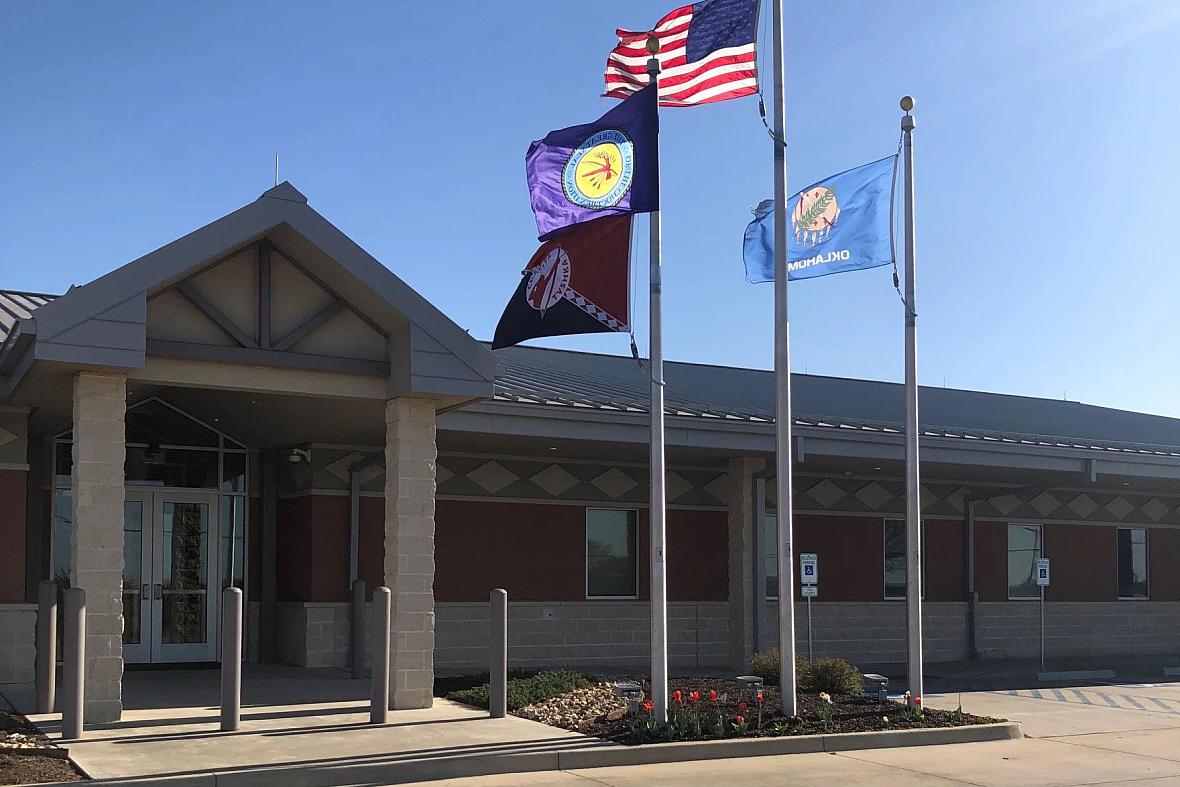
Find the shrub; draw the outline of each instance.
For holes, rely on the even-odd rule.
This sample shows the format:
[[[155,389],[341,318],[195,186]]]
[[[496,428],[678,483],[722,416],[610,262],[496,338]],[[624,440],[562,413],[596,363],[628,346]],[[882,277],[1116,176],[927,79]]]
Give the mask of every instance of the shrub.
[[[796,657],[796,684],[799,691],[812,692],[825,692],[833,694],[860,695],[863,691],[861,673],[847,661],[837,658],[829,658],[811,662],[801,657]],[[767,686],[778,686],[781,660],[778,649],[770,649],[753,655],[750,665],[750,673],[761,677]]]
[[[834,694],[859,695],[863,693],[863,683],[860,671],[844,659],[836,658],[827,658],[816,661],[810,665],[811,674],[812,690]]]
[[[540,672],[534,676],[509,679],[507,686],[507,710],[512,711],[578,689],[590,687],[590,682],[583,675],[563,670]],[[448,693],[447,699],[479,707],[488,708],[490,703],[490,684],[485,682],[481,685]]]
[[[767,686],[778,686],[780,681],[780,671],[781,659],[778,649],[772,648],[765,651],[754,653],[750,663],[750,674],[761,677]],[[796,657],[796,682],[799,689],[804,690],[812,690],[811,665],[806,659]]]

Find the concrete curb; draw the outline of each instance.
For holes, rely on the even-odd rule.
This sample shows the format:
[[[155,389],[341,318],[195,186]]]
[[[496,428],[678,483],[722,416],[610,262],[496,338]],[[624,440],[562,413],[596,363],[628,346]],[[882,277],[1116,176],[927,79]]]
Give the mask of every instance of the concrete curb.
[[[280,783],[287,787],[324,787],[341,784],[391,784],[486,775],[594,768],[806,753],[849,751],[868,749],[949,744],[1017,739],[1023,737],[1018,721],[947,728],[916,729],[750,739],[652,744],[629,746],[605,743],[581,747],[511,753],[460,754],[449,756],[351,763],[280,765],[246,769],[125,779],[96,780],[87,784],[134,787],[244,787]],[[78,787],[75,782],[40,787]]]

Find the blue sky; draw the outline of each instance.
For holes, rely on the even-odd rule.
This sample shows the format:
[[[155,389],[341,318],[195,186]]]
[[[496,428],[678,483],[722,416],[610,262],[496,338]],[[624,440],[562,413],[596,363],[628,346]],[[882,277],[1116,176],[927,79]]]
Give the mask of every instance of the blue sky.
[[[676,0],[455,2],[33,3],[0,4],[0,287],[56,292],[104,273],[252,200],[273,183],[273,154],[281,153],[282,175],[308,195],[312,205],[475,336],[487,339],[537,242],[522,171],[527,144],[552,129],[591,120],[614,104],[600,97],[602,68],[616,26],[644,29],[673,7]],[[788,135],[792,188],[891,153],[897,145],[900,95],[916,96],[919,352],[922,383],[1061,398],[1180,416],[1175,339],[1180,330],[1180,278],[1171,243],[1180,161],[1180,83],[1175,78],[1180,6],[1170,0],[1033,0],[809,3],[788,0]],[[768,368],[772,362],[772,291],[743,281],[739,244],[752,207],[771,193],[771,147],[751,98],[698,108],[662,112],[665,265],[665,345],[667,358]],[[797,371],[893,380],[902,378],[902,314],[887,268],[792,284],[792,358]],[[597,334],[541,344],[625,354],[625,337]],[[646,344],[646,254],[636,258],[638,340]]]

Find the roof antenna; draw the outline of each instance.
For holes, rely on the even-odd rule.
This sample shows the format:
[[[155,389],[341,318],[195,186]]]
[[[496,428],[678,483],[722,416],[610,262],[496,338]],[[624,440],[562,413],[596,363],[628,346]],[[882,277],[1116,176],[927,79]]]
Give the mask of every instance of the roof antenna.
[[[279,153],[276,151],[275,156],[274,186],[275,184],[276,188],[279,183]]]

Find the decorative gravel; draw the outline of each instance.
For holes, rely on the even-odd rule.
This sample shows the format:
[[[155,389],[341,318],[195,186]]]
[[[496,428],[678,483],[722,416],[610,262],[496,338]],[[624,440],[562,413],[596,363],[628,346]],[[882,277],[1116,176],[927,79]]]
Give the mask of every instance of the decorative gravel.
[[[626,700],[615,695],[613,683],[600,683],[589,688],[575,690],[541,702],[526,706],[516,712],[517,716],[574,731],[585,731],[597,724],[606,724],[622,718],[627,708]]]
[[[66,750],[57,747],[21,716],[0,711],[0,785],[29,784],[48,782],[76,781],[83,778],[67,758]]]

